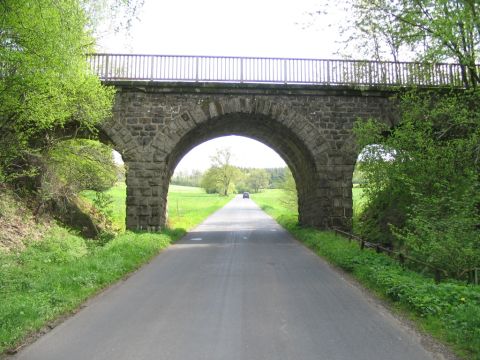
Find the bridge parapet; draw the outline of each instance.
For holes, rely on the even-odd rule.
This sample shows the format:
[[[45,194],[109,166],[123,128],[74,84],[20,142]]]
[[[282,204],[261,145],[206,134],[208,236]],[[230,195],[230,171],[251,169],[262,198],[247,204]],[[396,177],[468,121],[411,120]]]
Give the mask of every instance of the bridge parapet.
[[[90,54],[88,59],[92,72],[105,81],[124,81],[124,80],[161,82],[166,81],[196,82],[245,83],[297,84],[362,87],[436,87],[447,86],[465,88],[467,72],[464,65],[449,63],[432,64],[415,62],[386,62],[355,60],[342,60],[234,57],[121,54]],[[480,64],[477,69],[480,73]]]

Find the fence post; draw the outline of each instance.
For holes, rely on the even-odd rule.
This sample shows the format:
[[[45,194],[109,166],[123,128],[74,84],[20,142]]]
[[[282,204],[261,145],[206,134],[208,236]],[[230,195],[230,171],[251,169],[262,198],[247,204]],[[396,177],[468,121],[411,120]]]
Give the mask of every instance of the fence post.
[[[399,261],[401,264],[403,266],[405,262],[405,255],[404,257],[403,253],[399,253]]]
[[[440,282],[441,278],[441,274],[439,270],[437,269],[435,269],[434,272],[435,283],[438,284]]]
[[[479,278],[480,268],[474,268],[474,283],[475,285],[479,285]]]
[[[378,245],[377,243],[375,247],[376,253],[380,253],[381,252],[380,247],[379,243]]]
[[[365,244],[364,240],[362,238],[360,245],[360,249],[363,250],[364,250]]]

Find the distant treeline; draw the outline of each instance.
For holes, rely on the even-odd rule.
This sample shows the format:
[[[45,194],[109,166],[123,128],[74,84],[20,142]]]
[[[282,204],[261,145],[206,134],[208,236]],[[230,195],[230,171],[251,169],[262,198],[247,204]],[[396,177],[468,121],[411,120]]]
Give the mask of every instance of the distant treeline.
[[[197,170],[184,170],[175,173],[171,180],[171,184],[176,185],[186,186],[201,187],[202,180],[206,172],[204,172]],[[288,170],[286,166],[281,168],[270,168],[260,169],[266,172],[267,183],[265,188],[282,188],[282,185],[285,181]],[[240,177],[243,179],[247,179],[252,172],[253,168],[237,168],[238,170],[243,176]],[[248,185],[241,181],[239,181],[236,188],[241,187],[241,189],[236,191],[246,191],[251,190]]]

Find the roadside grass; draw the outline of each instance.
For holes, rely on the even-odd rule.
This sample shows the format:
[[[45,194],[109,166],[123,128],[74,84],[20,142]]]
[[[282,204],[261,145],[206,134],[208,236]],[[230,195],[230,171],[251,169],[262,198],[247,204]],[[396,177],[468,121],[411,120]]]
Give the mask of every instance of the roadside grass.
[[[352,226],[355,232],[356,228],[357,230],[359,219],[359,217],[365,205],[366,201],[366,196],[364,196],[363,188],[359,187],[353,187],[352,189],[353,207],[353,220],[352,218],[353,223]]]
[[[252,199],[296,238],[304,243],[318,254],[351,274],[363,284],[385,299],[391,302],[395,308],[418,323],[419,327],[433,335],[443,342],[449,344],[458,355],[465,359],[472,360],[480,360],[480,288],[454,281],[444,282],[436,285],[433,279],[403,268],[399,263],[384,254],[378,254],[370,250],[360,250],[359,245],[331,232],[299,227],[297,223],[297,214],[282,204],[281,198],[283,194],[281,190],[267,190],[258,194],[252,194]]]
[[[102,246],[96,240],[87,240],[58,226],[54,227],[42,241],[31,242],[24,251],[15,253],[0,253],[0,354],[18,345],[30,334],[35,332],[59,317],[75,310],[89,297],[138,268],[156,255],[213,212],[227,203],[232,198],[205,194],[200,189],[171,186],[169,198],[170,228],[158,233],[124,232]],[[124,221],[125,187],[121,183],[109,191],[113,195],[114,221]]]
[[[180,228],[188,230],[195,226],[212,213],[223,206],[230,197],[227,198],[211,194],[206,194],[204,190],[197,187],[193,187],[170,185],[169,189],[168,200],[169,228]],[[111,197],[112,202],[107,207],[111,214],[110,217],[115,227],[121,231],[125,231],[126,201],[126,186],[124,182],[120,182],[104,193]],[[94,191],[85,191],[81,194],[84,198],[92,202],[95,196]]]

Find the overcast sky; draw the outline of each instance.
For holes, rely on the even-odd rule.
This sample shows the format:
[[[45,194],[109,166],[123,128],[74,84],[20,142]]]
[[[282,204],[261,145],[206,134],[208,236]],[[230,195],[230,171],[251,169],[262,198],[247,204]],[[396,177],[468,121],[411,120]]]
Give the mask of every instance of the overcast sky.
[[[308,14],[317,10],[322,10],[322,0],[244,0],[240,1],[222,0],[146,0],[137,21],[132,24],[130,37],[122,33],[115,35],[110,34],[99,39],[99,52],[180,55],[202,55],[311,58],[339,58],[334,54],[338,47],[336,43],[338,30],[317,22],[312,26],[304,26],[313,20]],[[264,145],[253,140],[237,137],[224,137],[201,144],[184,157],[176,169],[208,169],[211,156],[217,148],[230,147],[234,155],[235,163],[240,166],[259,167],[274,167],[286,166],[276,153]],[[343,18],[339,10],[330,15],[330,19]]]

